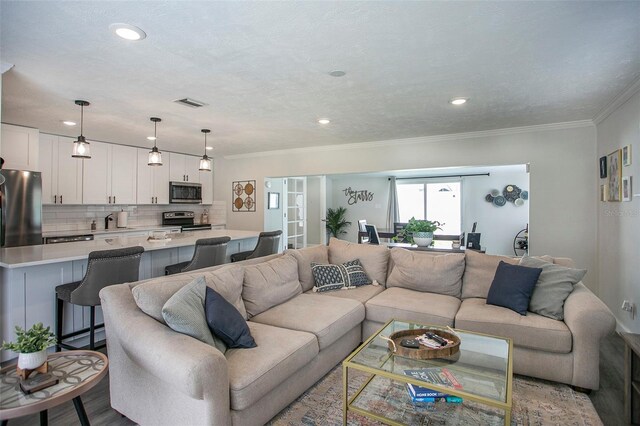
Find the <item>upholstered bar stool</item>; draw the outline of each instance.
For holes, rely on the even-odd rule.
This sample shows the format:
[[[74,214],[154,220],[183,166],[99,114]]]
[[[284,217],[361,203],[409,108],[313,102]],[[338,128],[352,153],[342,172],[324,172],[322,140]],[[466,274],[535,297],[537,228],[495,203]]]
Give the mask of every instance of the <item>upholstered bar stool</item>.
[[[63,342],[63,340],[89,331],[90,335],[89,349],[95,350],[95,330],[104,327],[104,324],[95,325],[95,307],[100,305],[99,291],[109,285],[139,281],[139,266],[144,247],[129,247],[120,249],[97,251],[89,253],[86,273],[82,281],[56,286],[56,335],[57,339],[56,352],[62,348],[69,349],[79,349]],[[90,306],[90,327],[62,335],[64,302],[82,306]]]
[[[175,274],[218,265],[225,263],[227,244],[230,240],[229,236],[215,238],[199,239],[196,242],[194,254],[190,261],[169,265],[165,267],[165,275]]]
[[[280,237],[282,233],[281,229],[276,231],[261,232],[254,250],[236,253],[231,255],[231,261],[234,262],[266,256],[277,253],[279,248]]]

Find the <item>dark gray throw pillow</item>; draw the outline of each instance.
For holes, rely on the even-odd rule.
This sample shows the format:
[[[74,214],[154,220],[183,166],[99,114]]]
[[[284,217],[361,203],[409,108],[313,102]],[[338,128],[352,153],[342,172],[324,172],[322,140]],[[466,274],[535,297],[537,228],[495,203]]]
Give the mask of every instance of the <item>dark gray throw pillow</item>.
[[[543,269],[508,264],[503,261],[500,261],[486,299],[487,304],[505,307],[514,311],[522,315],[526,314],[533,289]]]
[[[585,276],[587,270],[569,268],[558,265],[533,257],[525,256],[520,261],[520,265],[524,266],[541,268],[542,271],[534,288],[529,305],[529,311],[536,313],[543,316],[557,320],[564,320],[564,302],[573,290],[575,285]]]
[[[217,292],[207,286],[205,300],[205,310],[206,320],[210,330],[214,335],[218,337],[230,348],[252,348],[257,346],[252,336],[246,321],[235,307],[226,300]]]

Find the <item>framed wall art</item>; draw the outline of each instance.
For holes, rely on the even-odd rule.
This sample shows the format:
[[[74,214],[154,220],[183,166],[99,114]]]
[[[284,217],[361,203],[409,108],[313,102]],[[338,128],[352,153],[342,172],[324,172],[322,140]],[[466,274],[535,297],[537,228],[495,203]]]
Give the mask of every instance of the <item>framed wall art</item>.
[[[280,193],[276,192],[268,192],[268,209],[279,209],[279,201]]]
[[[605,202],[606,202],[608,198],[607,194],[607,190],[608,186],[606,184],[602,184],[601,186],[600,184],[600,201]]]
[[[622,160],[622,154],[620,148],[607,156],[608,174],[608,201],[621,201],[622,197],[622,186],[621,182],[622,178],[621,164]]]
[[[631,176],[627,176],[622,178],[622,201],[631,201],[632,197],[632,178]]]
[[[627,145],[622,148],[622,162],[623,166],[629,166],[632,164],[631,151],[631,145]]]
[[[255,180],[248,180],[246,181],[234,181],[232,184],[232,212],[256,212],[256,187]]]
[[[606,156],[602,156],[599,160],[599,174],[601,179],[603,179],[607,177],[607,158]]]

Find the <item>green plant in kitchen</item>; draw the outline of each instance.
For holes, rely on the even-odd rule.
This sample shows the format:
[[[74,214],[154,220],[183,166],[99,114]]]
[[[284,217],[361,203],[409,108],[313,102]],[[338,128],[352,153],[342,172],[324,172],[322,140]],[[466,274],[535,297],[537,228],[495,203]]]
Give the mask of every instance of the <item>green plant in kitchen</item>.
[[[422,220],[418,220],[412,217],[404,228],[398,232],[398,234],[392,239],[395,241],[408,241],[412,244],[424,245],[430,245],[433,239],[433,233],[437,230],[441,230],[444,224],[438,221]],[[425,240],[429,240],[427,244]]]
[[[346,211],[347,211],[345,207],[339,207],[335,209],[331,208],[327,209],[326,219],[323,219],[326,225],[326,228],[330,235],[339,238],[340,235],[346,234],[346,230],[351,224],[351,222],[346,220]]]
[[[22,329],[20,326],[15,326],[15,332],[17,337],[15,342],[7,342],[3,341],[2,349],[20,353],[32,353],[42,351],[57,343],[55,335],[51,332],[50,327],[44,327],[42,323],[37,323],[27,330]]]

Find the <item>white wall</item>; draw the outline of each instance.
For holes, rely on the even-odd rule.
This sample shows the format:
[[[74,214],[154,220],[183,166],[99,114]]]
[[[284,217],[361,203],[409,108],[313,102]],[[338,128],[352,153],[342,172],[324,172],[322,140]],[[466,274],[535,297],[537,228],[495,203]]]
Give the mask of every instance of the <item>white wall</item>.
[[[529,191],[529,176],[524,165],[518,166],[495,167],[488,177],[469,177],[463,178],[462,187],[463,211],[463,230],[466,234],[471,231],[471,227],[474,222],[478,223],[476,232],[481,232],[481,246],[490,254],[515,255],[513,248],[513,241],[517,233],[526,227],[529,221],[529,207],[530,201],[526,201],[524,205],[519,207],[510,202],[499,208],[492,203],[485,201],[485,196],[493,189],[503,190],[506,185],[511,184],[517,185],[520,189]]]
[[[322,202],[325,195],[322,190],[322,181],[325,177],[315,176],[308,176],[307,181],[307,245],[315,245],[323,243],[321,238],[325,228],[324,223],[320,221],[325,217],[322,211],[325,204]]]
[[[579,266],[590,270],[584,282],[595,290],[597,281],[596,240],[597,213],[594,208],[598,195],[593,189],[597,180],[595,127],[589,122],[578,122],[490,132],[409,139],[251,154],[226,157],[217,161],[215,175],[216,194],[228,194],[232,181],[251,179],[260,181],[269,176],[323,175],[423,168],[516,164],[530,163],[530,193],[535,195],[535,202],[530,205],[530,242],[533,255],[547,254],[572,257]],[[261,196],[255,213],[232,213],[228,204],[227,224],[230,229],[262,230],[263,226],[263,204]]]
[[[640,318],[633,319],[625,312],[621,310],[622,301],[627,298],[637,305],[640,304],[640,274],[638,270],[638,246],[640,239],[640,92],[636,92],[628,101],[597,125],[597,158],[604,156],[628,144],[632,144],[632,165],[621,168],[623,176],[633,176],[634,197],[631,202],[597,202],[598,228],[598,250],[600,297],[609,307],[616,317],[621,328],[634,333],[640,333]],[[607,182],[603,178],[592,191],[598,194],[600,184]]]

